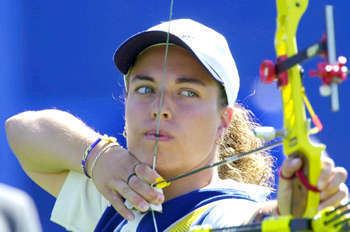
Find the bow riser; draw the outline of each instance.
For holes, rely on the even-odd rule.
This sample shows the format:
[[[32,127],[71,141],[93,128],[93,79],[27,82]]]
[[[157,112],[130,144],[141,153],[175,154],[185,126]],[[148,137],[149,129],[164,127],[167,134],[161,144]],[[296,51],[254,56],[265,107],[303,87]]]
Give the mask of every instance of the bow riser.
[[[284,152],[287,156],[294,155],[300,156],[303,161],[303,171],[309,182],[312,186],[317,186],[317,184],[321,169],[321,155],[325,148],[325,145],[317,145],[312,143],[309,137],[310,131],[310,124],[306,116],[305,108],[303,99],[305,94],[303,86],[300,67],[297,65],[288,70],[287,79],[280,86],[282,96],[284,120],[284,128],[286,132],[283,142],[283,146]],[[296,33],[299,22],[308,5],[308,0],[277,0],[277,26],[275,38],[275,46],[277,57],[289,57],[298,53],[296,39]],[[316,214],[319,203],[319,193],[309,190],[303,185],[299,179],[296,178],[292,180],[293,190],[291,202],[291,213],[295,216],[312,217]]]

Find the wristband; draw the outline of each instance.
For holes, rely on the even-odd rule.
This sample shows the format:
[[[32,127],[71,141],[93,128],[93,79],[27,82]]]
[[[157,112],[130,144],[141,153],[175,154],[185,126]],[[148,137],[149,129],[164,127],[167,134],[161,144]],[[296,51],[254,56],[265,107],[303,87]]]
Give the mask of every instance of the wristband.
[[[101,137],[100,137],[90,145],[88,146],[83,154],[83,156],[81,162],[82,169],[86,177],[90,178],[92,177],[88,174],[86,164],[87,166],[87,161],[91,154],[91,151],[98,145],[100,141],[103,141],[108,144],[113,143],[114,143],[118,144],[116,138],[112,137],[107,137],[109,136],[105,135]]]

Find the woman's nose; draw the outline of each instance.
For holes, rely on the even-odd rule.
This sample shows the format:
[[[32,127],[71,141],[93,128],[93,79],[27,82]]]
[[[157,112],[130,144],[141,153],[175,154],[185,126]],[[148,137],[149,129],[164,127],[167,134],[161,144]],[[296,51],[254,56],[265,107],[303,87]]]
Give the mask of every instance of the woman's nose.
[[[165,96],[165,95],[161,97],[155,102],[155,103],[153,107],[152,115],[151,115],[153,119],[157,119],[157,117],[160,117],[160,119],[164,119],[167,120],[172,118],[171,105],[171,99],[169,99],[169,96]]]
[[[158,118],[158,114],[160,118],[163,119],[170,119],[171,117],[171,115],[169,111],[168,110],[164,110],[164,107],[162,107],[162,109],[153,112],[152,117],[153,119],[157,119]]]

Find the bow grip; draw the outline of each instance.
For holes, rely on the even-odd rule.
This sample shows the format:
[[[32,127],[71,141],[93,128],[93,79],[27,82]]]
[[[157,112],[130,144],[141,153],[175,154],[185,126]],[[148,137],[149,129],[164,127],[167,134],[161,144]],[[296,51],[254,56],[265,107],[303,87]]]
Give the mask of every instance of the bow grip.
[[[297,156],[301,158],[303,163],[302,169],[298,171],[301,173],[296,175],[300,178],[294,178],[291,180],[292,190],[292,194],[290,204],[290,212],[293,216],[298,217],[306,217],[310,218],[314,216],[317,212],[320,199],[319,191],[313,188],[302,182],[306,182],[312,186],[317,186],[318,181],[321,170],[321,154],[324,149],[324,146],[311,146],[307,149],[293,154],[290,156]],[[305,178],[305,180],[302,179]]]

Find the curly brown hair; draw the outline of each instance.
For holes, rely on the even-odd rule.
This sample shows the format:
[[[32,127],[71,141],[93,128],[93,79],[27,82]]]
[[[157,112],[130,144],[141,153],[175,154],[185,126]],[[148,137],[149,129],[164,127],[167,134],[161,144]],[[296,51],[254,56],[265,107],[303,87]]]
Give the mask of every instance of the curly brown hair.
[[[255,136],[253,129],[261,125],[255,122],[253,113],[239,104],[235,104],[233,112],[233,117],[230,125],[226,130],[223,138],[219,146],[219,159],[222,160],[233,155],[238,153],[247,152],[263,145],[263,140]],[[219,167],[218,171],[220,179],[233,179],[239,182],[255,184],[272,188],[274,182],[273,167],[274,160],[270,153],[264,151],[255,153],[238,160]],[[219,104],[223,107],[227,105],[226,95],[223,86],[219,84],[220,88]]]

